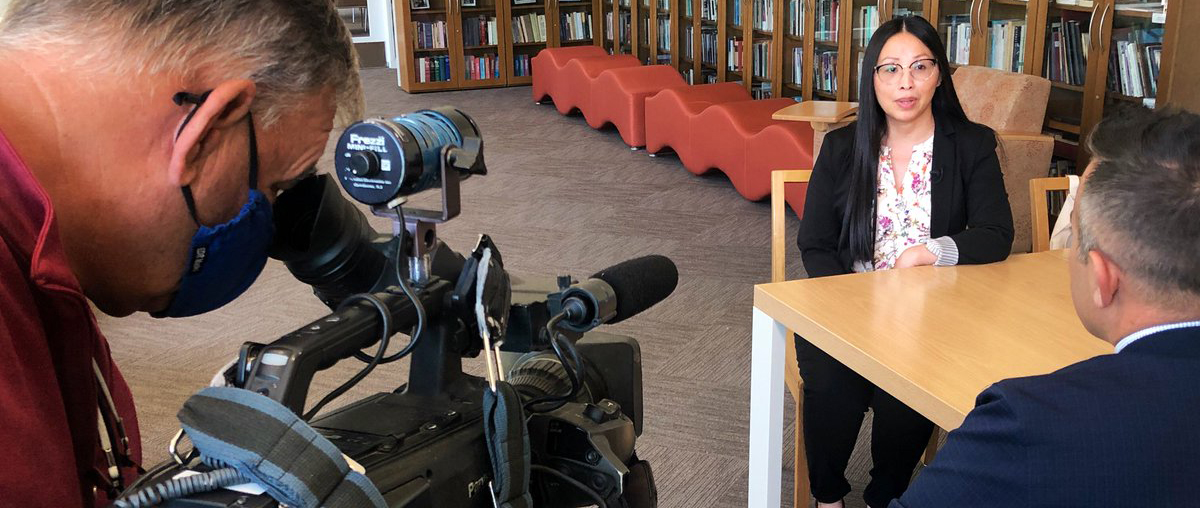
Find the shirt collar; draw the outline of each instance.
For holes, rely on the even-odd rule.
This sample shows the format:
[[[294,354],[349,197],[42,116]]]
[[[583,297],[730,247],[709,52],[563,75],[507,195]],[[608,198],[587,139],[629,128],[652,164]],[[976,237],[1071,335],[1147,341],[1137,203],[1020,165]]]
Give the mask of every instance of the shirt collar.
[[[29,261],[29,278],[39,286],[50,286],[78,293],[79,285],[66,260],[65,251],[58,233],[54,210],[49,196],[4,134],[0,131],[0,183],[0,212],[0,231],[13,249]]]
[[[1147,336],[1155,334],[1160,332],[1179,329],[1183,328],[1200,327],[1200,321],[1184,322],[1165,324],[1144,329],[1131,334],[1120,340],[1115,346],[1115,352],[1119,353],[1131,344]]]

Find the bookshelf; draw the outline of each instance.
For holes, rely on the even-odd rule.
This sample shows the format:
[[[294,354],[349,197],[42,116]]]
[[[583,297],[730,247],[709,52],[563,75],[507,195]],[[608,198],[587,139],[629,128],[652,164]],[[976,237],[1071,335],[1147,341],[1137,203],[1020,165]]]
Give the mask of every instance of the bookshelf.
[[[1141,104],[1147,107],[1179,106],[1200,112],[1200,66],[1188,64],[1183,48],[1200,46],[1200,3],[1174,0],[1164,7],[1160,0],[565,0],[490,0],[406,0],[396,4],[400,85],[409,92],[526,84],[532,80],[520,63],[544,48],[592,43],[614,53],[634,54],[645,63],[672,65],[691,83],[734,82],[742,84],[755,97],[792,97],[803,100],[856,101],[862,52],[876,26],[898,15],[919,14],[931,19],[946,45],[952,64],[985,66],[1048,77],[1052,84],[1044,131],[1061,140],[1058,152],[1083,167],[1089,157],[1078,144],[1116,104]],[[546,31],[527,38],[530,21],[543,15]],[[494,61],[503,68],[499,76],[491,72]]]
[[[806,98],[812,95],[811,79],[807,79],[807,66],[811,64],[813,52],[812,39],[805,37],[813,31],[812,18],[806,16],[809,2],[805,0],[784,0],[781,11],[782,19],[780,24],[782,73],[777,81],[781,82],[778,96]]]
[[[1200,16],[1195,3],[1173,0],[1166,5],[1157,0],[939,0],[934,7],[939,29],[950,50],[959,51],[959,61],[1047,77],[1052,84],[1044,131],[1060,139],[1058,153],[1076,161],[1077,170],[1085,166],[1090,156],[1079,144],[1117,103],[1132,103],[1154,108],[1170,104],[1194,109],[1200,106],[1200,94],[1195,77],[1186,81],[1191,86],[1171,86],[1174,71],[1191,72],[1190,66],[1175,56],[1178,49],[1200,44]],[[971,35],[966,37],[956,30],[968,25]]]
[[[412,92],[470,89],[528,84],[532,82],[530,59],[544,48],[577,45],[604,45],[604,38],[594,32],[597,20],[603,19],[605,0],[397,0],[395,4],[399,84],[405,91]]]
[[[700,26],[698,0],[680,0],[673,12],[675,21],[673,26],[675,51],[674,58],[675,64],[687,83],[692,84],[702,83],[700,64],[701,47],[699,36]]]
[[[548,7],[551,0],[507,0],[511,3],[509,7],[509,21],[510,31],[507,35],[512,42],[512,58],[508,60],[506,67],[506,79],[509,84],[528,84],[532,82],[531,59],[540,51],[550,46],[549,41],[555,17]],[[547,20],[552,23],[547,25]]]
[[[952,65],[976,65],[1043,76],[1053,82],[1044,131],[1061,139],[1060,155],[1075,159],[1081,168],[1089,157],[1077,145],[1116,103],[1139,103],[1149,107],[1182,106],[1200,112],[1200,65],[1186,65],[1178,49],[1200,45],[1200,1],[1171,0],[1165,9],[1158,0],[668,0],[667,4],[652,0],[650,17],[666,9],[673,17],[670,61],[691,83],[734,82],[743,84],[756,97],[791,97],[803,100],[856,101],[863,50],[878,25],[900,15],[920,15],[932,21],[946,45]],[[653,38],[661,29],[651,25]]]
[[[881,2],[876,2],[868,0],[853,0],[852,7],[851,32],[849,65],[846,71],[850,74],[849,83],[849,97],[851,101],[858,96],[861,73],[866,47],[875,31],[882,22],[883,13],[887,12]]]
[[[558,24],[559,28],[557,34],[559,47],[585,45],[595,45],[595,40],[602,36],[593,32],[596,10],[593,2],[598,0],[558,0]]]

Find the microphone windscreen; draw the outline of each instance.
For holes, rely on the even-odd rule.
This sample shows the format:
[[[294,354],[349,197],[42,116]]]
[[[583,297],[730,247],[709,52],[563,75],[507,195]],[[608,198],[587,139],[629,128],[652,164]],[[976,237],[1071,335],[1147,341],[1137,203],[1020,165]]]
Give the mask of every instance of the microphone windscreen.
[[[659,255],[650,255],[625,261],[597,272],[592,278],[601,279],[612,287],[617,301],[616,315],[607,323],[616,323],[639,313],[649,308],[668,297],[676,288],[678,280],[678,272],[676,266],[669,258]]]

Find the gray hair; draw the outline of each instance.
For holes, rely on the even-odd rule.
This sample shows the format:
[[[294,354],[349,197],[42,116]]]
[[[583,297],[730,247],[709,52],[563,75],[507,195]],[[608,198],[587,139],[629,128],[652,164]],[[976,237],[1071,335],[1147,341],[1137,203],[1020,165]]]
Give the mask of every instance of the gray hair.
[[[136,76],[168,74],[186,81],[203,79],[216,80],[244,78],[254,81],[258,89],[254,107],[257,121],[265,127],[273,124],[297,99],[332,89],[338,109],[337,120],[342,126],[362,116],[363,102],[356,57],[348,30],[341,21],[331,0],[13,0],[6,14],[0,17],[0,48],[45,52],[69,50],[84,65],[100,65],[118,73]]]
[[[1137,106],[1113,113],[1096,127],[1088,140],[1088,148],[1096,160],[1094,169],[1084,185],[1078,204],[1079,255],[1086,262],[1087,253],[1097,249],[1109,256],[1159,303],[1180,302],[1180,297],[1192,302],[1200,297],[1200,115],[1182,111],[1152,111]]]

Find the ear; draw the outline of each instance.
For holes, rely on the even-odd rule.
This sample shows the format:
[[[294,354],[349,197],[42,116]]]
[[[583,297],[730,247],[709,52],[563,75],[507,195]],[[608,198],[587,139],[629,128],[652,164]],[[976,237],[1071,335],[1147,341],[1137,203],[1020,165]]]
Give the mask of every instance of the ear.
[[[1088,269],[1091,273],[1094,282],[1093,293],[1093,303],[1099,308],[1106,308],[1112,304],[1121,285],[1123,274],[1121,269],[1114,261],[1101,251],[1093,250],[1088,253],[1089,260]]]
[[[176,138],[168,164],[168,176],[173,184],[180,187],[191,185],[200,174],[200,165],[196,163],[202,156],[206,142],[214,132],[244,122],[255,97],[256,85],[250,80],[239,79],[225,81],[214,87],[205,101],[199,106],[187,105],[198,109]],[[188,111],[181,107],[181,123]]]

